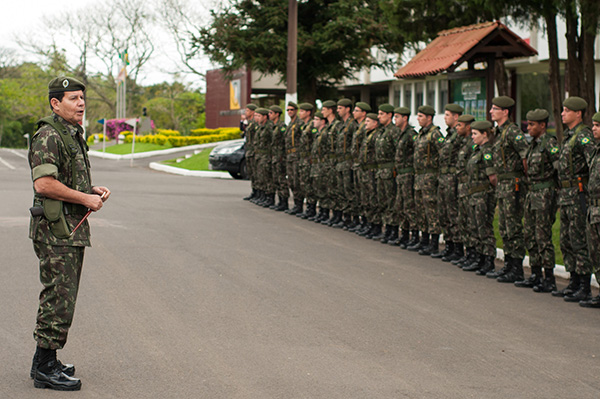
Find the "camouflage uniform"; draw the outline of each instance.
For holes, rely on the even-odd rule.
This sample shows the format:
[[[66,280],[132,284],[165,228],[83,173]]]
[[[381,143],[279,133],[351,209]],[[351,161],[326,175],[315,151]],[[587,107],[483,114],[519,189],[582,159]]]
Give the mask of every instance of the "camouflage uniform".
[[[280,198],[289,199],[289,191],[286,176],[286,160],[285,143],[286,125],[281,119],[277,124],[275,124],[272,131],[271,152],[272,174],[274,191]]]
[[[364,215],[370,223],[377,224],[381,224],[381,210],[378,203],[376,177],[375,173],[377,168],[375,153],[375,143],[380,130],[378,127],[372,130],[365,132],[365,136],[359,151],[359,160],[361,171],[361,191],[364,197]]]
[[[466,173],[469,178],[469,203],[475,223],[471,228],[475,228],[476,245],[475,246],[477,252],[488,257],[496,255],[496,242],[494,232],[493,224],[496,202],[496,198],[494,188],[490,183],[489,176],[495,174],[492,145],[488,142],[480,146],[475,146],[466,167]]]
[[[395,207],[394,207],[397,189],[394,173],[394,159],[399,137],[399,129],[391,122],[386,126],[381,128],[375,142],[375,153],[377,165],[376,177],[377,183],[377,201],[381,211],[382,219],[382,223],[388,226],[398,226],[399,221],[399,217]]]
[[[336,155],[337,159],[336,170],[337,174],[340,209],[343,213],[351,214],[357,217],[357,203],[354,185],[354,173],[352,168],[353,164],[352,155],[352,141],[356,130],[358,126],[355,120],[350,116],[346,121],[339,124],[339,129],[336,136]]]
[[[361,167],[360,156],[360,152],[364,141],[366,137],[365,123],[364,119],[358,126],[352,137],[352,147],[351,151],[353,160],[354,182],[355,192],[357,207],[357,213],[362,216],[366,215],[367,201],[362,185],[363,177],[363,171]]]
[[[527,192],[524,182],[524,170],[523,161],[526,157],[528,144],[523,133],[516,124],[506,121],[503,125],[495,128],[494,159],[498,180],[498,184],[496,190],[498,198],[499,218],[499,230],[503,243],[505,256],[522,261],[525,255],[522,220],[524,211],[524,203]],[[517,178],[519,191],[517,193]]]
[[[466,170],[467,165],[472,155],[475,145],[472,139],[464,137],[465,141],[459,152],[456,167],[457,171],[456,174],[458,181],[457,195],[458,197],[458,218],[459,236],[456,238],[468,248],[475,248],[477,241],[473,228],[476,224],[472,216],[471,207],[469,203],[469,177]]]
[[[313,122],[311,121],[303,126],[299,144],[299,159],[298,163],[299,171],[299,176],[302,195],[305,196],[308,204],[314,204],[317,202],[311,177],[311,152],[314,139],[317,134],[317,129],[313,127]]]
[[[328,209],[333,209],[336,205],[337,196],[336,189],[335,156],[335,132],[339,121],[335,120],[322,129],[315,141],[317,149],[317,155],[319,163],[319,168],[317,189],[321,207]]]
[[[591,161],[594,153],[594,140],[590,128],[581,123],[572,129],[565,130],[564,139],[560,147],[558,174],[560,182],[560,186],[558,203],[560,207],[560,244],[566,270],[572,272],[583,275],[590,275],[593,271],[586,243],[586,216],[580,204],[579,183],[580,178],[583,188],[583,194],[587,202],[587,181],[589,173],[588,165]]]
[[[36,326],[34,335],[39,347],[55,350],[63,348],[72,322],[83,261],[85,247],[90,245],[90,234],[89,225],[86,220],[75,233],[73,237],[58,238],[51,229],[51,224],[45,216],[32,216],[30,221],[29,238],[33,240],[34,250],[39,259],[40,280],[44,287],[40,295]],[[72,137],[75,144],[72,148],[75,155],[75,171],[72,170],[71,156],[59,133],[49,124],[43,124],[32,138],[29,153],[29,162],[32,172],[32,180],[51,175],[66,186],[78,191],[90,194],[92,189],[90,173],[90,166],[87,154],[88,147],[82,136],[82,129],[67,122],[60,116],[52,114],[54,122],[63,125]],[[62,203],[69,230],[73,229],[88,210],[82,205]],[[42,206],[45,198],[36,192],[34,196],[34,206]]]
[[[587,218],[588,220],[588,230],[587,239],[590,257],[593,261],[592,266],[593,270],[596,274],[597,281],[600,281],[600,252],[600,144],[597,144],[594,155],[589,167],[589,180],[588,184],[589,202]]]
[[[244,133],[245,137],[245,155],[248,177],[250,179],[252,188],[253,190],[257,188],[255,175],[256,171],[255,148],[256,134],[259,126],[253,119],[247,126]]]
[[[438,200],[437,193],[439,169],[439,154],[444,142],[444,138],[441,134],[438,126],[430,125],[429,126],[421,128],[415,141],[414,159],[415,177],[415,201],[417,208],[417,212],[420,213],[425,224],[421,227],[421,231],[427,231],[431,234],[435,235],[439,235],[441,231],[438,218],[438,211],[437,206]]]
[[[458,185],[456,164],[458,159],[458,154],[466,141],[466,138],[459,136],[454,128],[449,128],[443,145],[440,151],[440,172],[438,186],[438,209],[440,225],[444,234],[444,240],[447,242],[460,242],[460,235],[458,221],[458,194],[457,189]]]
[[[527,156],[529,188],[525,202],[524,235],[532,270],[536,268],[553,269],[555,264],[555,252],[552,240],[552,227],[556,218],[557,204],[556,171],[553,165],[557,165],[559,157],[557,139],[546,132],[545,134],[531,142]]]
[[[256,133],[256,139],[254,148],[256,163],[256,175],[259,188],[268,194],[273,194],[275,190],[273,182],[271,146],[272,140],[273,123],[268,120],[265,124],[259,127]]]
[[[411,230],[418,230],[416,223],[416,209],[414,199],[414,143],[417,137],[417,134],[412,126],[407,125],[405,129],[400,133],[396,150],[395,157],[396,186],[397,188],[395,206],[399,221],[400,228],[406,231]]]
[[[299,160],[300,160],[299,151],[300,142],[302,131],[304,124],[300,118],[296,117],[286,128],[285,137],[286,165],[287,182],[289,188],[293,194],[294,202],[302,201],[304,199],[305,195],[300,179]]]

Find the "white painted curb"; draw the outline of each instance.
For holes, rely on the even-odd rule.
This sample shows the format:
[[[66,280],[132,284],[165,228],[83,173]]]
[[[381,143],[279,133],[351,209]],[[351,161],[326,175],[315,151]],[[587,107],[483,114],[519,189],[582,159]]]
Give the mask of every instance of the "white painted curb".
[[[170,173],[185,176],[203,177],[207,177],[225,179],[232,179],[231,175],[227,172],[213,171],[197,171],[184,169],[162,164],[155,162],[149,164],[150,168],[154,170]]]

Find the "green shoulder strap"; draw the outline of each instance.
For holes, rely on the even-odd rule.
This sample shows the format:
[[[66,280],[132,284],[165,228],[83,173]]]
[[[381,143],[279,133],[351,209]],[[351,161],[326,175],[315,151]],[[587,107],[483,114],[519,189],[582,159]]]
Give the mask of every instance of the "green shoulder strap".
[[[76,169],[75,160],[77,153],[77,148],[72,136],[70,135],[65,126],[60,123],[56,122],[52,116],[48,116],[39,120],[36,124],[38,130],[45,124],[52,126],[59,134],[64,144],[71,159],[72,182],[73,190],[76,182]]]
[[[571,176],[574,177],[573,160],[573,149],[575,145],[580,132],[585,126],[582,122],[577,128],[575,132],[568,142],[567,145],[569,148],[569,161]]]

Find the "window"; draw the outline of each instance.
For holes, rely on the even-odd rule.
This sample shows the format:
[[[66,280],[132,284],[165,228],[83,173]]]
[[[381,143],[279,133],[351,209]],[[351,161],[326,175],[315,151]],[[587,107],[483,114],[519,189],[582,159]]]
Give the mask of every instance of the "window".
[[[426,81],[427,89],[427,100],[426,105],[429,105],[435,108],[436,103],[435,100],[436,89],[437,81],[428,81],[427,83]]]
[[[439,97],[438,112],[443,112],[444,109],[448,102],[448,80],[439,80]]]

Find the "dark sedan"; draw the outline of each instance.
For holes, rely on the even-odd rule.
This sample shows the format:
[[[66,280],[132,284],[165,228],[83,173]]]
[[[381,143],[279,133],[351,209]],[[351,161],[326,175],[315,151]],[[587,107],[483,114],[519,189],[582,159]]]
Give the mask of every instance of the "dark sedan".
[[[221,170],[229,172],[232,177],[236,179],[248,179],[244,147],[245,141],[244,139],[239,139],[226,142],[219,145],[212,150],[209,156],[209,170]]]

